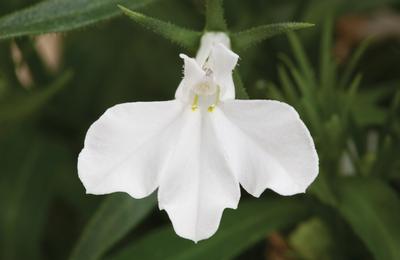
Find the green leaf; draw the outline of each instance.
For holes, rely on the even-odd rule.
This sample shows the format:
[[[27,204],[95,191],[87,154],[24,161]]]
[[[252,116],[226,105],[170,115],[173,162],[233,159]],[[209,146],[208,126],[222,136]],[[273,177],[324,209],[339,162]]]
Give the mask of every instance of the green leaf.
[[[236,96],[238,99],[249,99],[249,96],[244,86],[242,81],[238,70],[237,69],[233,71],[233,79],[235,84],[235,88]]]
[[[3,96],[4,96],[8,89],[8,87],[6,83],[2,77],[1,73],[0,76],[0,101]]]
[[[267,92],[268,94],[268,98],[270,99],[282,101],[285,101],[284,95],[282,93],[276,85],[272,82],[267,82],[266,85]]]
[[[381,125],[385,123],[389,115],[388,108],[382,105],[385,100],[395,93],[395,89],[398,85],[398,82],[393,82],[394,84],[390,84],[386,83],[381,85],[375,85],[372,87],[357,92],[357,95],[354,96],[351,106],[351,112],[356,122],[360,126],[377,125]]]
[[[311,102],[309,103],[315,104],[314,100],[314,96],[315,96],[313,92],[312,85],[307,82],[307,78],[299,71],[299,69],[294,66],[290,66],[290,64],[287,64],[289,68],[289,70],[294,80],[306,102]]]
[[[332,249],[334,242],[329,230],[325,223],[318,218],[313,218],[301,224],[290,236],[290,245],[301,255],[301,259],[316,260],[327,260],[332,259],[330,253]]]
[[[380,107],[376,104],[367,103],[359,97],[352,99],[355,101],[351,105],[351,112],[357,125],[364,127],[374,125],[381,125],[385,123],[389,115],[387,109]]]
[[[323,124],[322,126],[319,111],[315,110],[315,105],[309,101],[305,99],[301,99],[301,105],[304,111],[304,116],[307,120],[311,126],[312,132],[316,134],[319,138],[323,140],[326,134],[323,129]]]
[[[137,9],[155,1],[156,0],[98,0],[94,1],[90,0],[48,0],[39,3],[29,8],[15,12],[0,19],[0,39],[4,39],[18,36],[33,35],[55,32],[63,32],[83,27],[105,20],[110,19],[122,13],[117,7],[117,3],[132,9]]]
[[[290,104],[294,105],[298,105],[299,104],[299,100],[300,98],[296,91],[296,90],[288,74],[285,69],[282,65],[279,65],[278,68],[278,74],[281,85],[285,95]]]
[[[268,200],[253,200],[249,202],[245,202],[240,205],[238,210],[226,212],[223,217],[221,225],[218,232],[208,240],[202,241],[197,244],[179,237],[174,233],[171,227],[162,228],[153,232],[142,239],[134,243],[110,259],[115,260],[142,259],[182,260],[188,259],[231,259],[263,238],[270,232],[291,226],[298,221],[307,217],[309,212],[307,207],[302,201],[294,199],[280,199],[274,200],[270,199]]]
[[[113,194],[106,198],[94,215],[84,230],[70,257],[71,260],[85,260],[98,259],[112,246],[122,238],[145,218],[149,214],[156,204],[155,196],[154,195],[142,200],[136,200],[125,194]]]
[[[224,18],[223,0],[206,0],[206,28],[204,28],[208,31],[227,31],[228,29],[226,22]]]
[[[326,171],[320,170],[318,177],[312,184],[310,188],[310,193],[311,193],[316,196],[319,200],[328,205],[332,206],[337,204],[337,199],[332,187],[331,182],[331,175],[330,177]]]
[[[371,43],[371,38],[368,39],[363,41],[361,44],[352,55],[345,69],[344,70],[343,75],[340,80],[339,86],[342,87],[346,87],[347,84],[349,84],[350,79],[356,67],[362,56],[365,52]]]
[[[336,184],[337,193],[339,201],[338,209],[342,215],[348,222],[356,233],[362,240],[377,259],[385,260],[400,259],[400,200],[396,192],[383,182],[376,179],[358,178],[340,178]]]
[[[232,43],[234,48],[239,51],[242,51],[262,41],[272,37],[278,35],[286,33],[290,31],[307,28],[314,26],[313,24],[307,23],[290,22],[286,23],[280,23],[274,24],[264,25],[240,32],[234,33],[231,36]]]
[[[286,35],[288,35],[288,39],[292,49],[293,53],[298,64],[301,70],[301,74],[303,74],[307,81],[305,82],[311,86],[312,87],[316,85],[315,82],[315,75],[312,67],[310,62],[307,57],[307,55],[300,41],[294,32],[290,32]]]
[[[202,33],[183,28],[177,26],[173,24],[152,18],[146,16],[128,9],[122,6],[118,5],[118,6],[126,15],[139,24],[147,28],[169,40],[180,45],[185,48],[190,50],[194,50],[198,47]]]
[[[299,98],[301,107],[304,109],[304,114],[315,132],[321,134],[321,125],[318,112],[314,108],[316,103],[315,92],[313,89],[313,82],[307,81],[306,75],[299,70],[287,56],[282,54],[278,56],[285,64],[287,66],[290,73],[294,80],[294,82],[298,88],[301,94],[301,98]]]
[[[66,168],[70,158],[64,146],[50,139],[47,135],[46,140],[40,136],[35,136],[31,134],[30,130],[25,127],[22,129],[13,128],[11,134],[3,131],[0,143],[0,203],[1,207],[0,220],[0,259],[14,260],[23,259],[43,259],[41,251],[44,229],[48,216],[48,210],[53,189],[53,178]]]
[[[321,67],[320,76],[320,81],[321,87],[326,88],[330,88],[334,87],[335,73],[335,68],[336,66],[332,56],[332,41],[333,31],[332,33],[333,27],[333,19],[331,15],[330,15],[325,19],[322,34],[320,53],[320,69]]]
[[[72,72],[67,72],[60,77],[51,85],[43,89],[36,90],[32,91],[32,93],[10,97],[5,100],[1,100],[0,107],[0,124],[8,123],[9,122],[19,120],[33,113],[40,108],[52,97],[62,89],[69,81],[72,77]]]
[[[349,116],[349,112],[351,111],[351,108],[354,103],[354,98],[355,98],[362,80],[362,76],[363,75],[360,74],[356,75],[351,83],[349,88],[345,97],[346,97],[345,103],[343,107],[343,119],[345,123],[347,121]]]

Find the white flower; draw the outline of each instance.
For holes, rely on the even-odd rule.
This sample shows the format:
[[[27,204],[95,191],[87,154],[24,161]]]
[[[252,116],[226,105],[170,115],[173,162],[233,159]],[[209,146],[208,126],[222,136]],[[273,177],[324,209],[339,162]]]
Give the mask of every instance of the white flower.
[[[217,231],[224,208],[237,208],[240,195],[240,184],[248,192],[257,198],[267,187],[282,195],[291,195],[303,192],[318,175],[318,159],[314,144],[309,132],[294,109],[285,103],[267,100],[235,100],[235,90],[232,77],[232,72],[238,60],[238,56],[230,50],[229,38],[224,33],[209,33],[204,35],[196,60],[181,54],[184,61],[184,77],[176,92],[176,100],[161,102],[139,102],[119,104],[107,110],[89,129],[85,141],[85,146],[79,156],[78,165],[79,176],[89,194],[105,194],[115,192],[125,192],[135,198],[144,198],[158,189],[159,208],[166,210],[178,235],[196,241],[208,238]]]

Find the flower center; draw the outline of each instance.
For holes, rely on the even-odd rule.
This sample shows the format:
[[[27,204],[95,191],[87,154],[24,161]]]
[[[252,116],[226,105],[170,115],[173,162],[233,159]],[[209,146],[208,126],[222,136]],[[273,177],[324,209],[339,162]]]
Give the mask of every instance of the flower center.
[[[206,73],[204,77],[200,82],[193,86],[193,90],[195,93],[196,94],[202,96],[209,96],[214,95],[217,89],[217,85],[215,82],[212,70],[208,68],[203,68]]]
[[[213,103],[212,104],[208,106],[208,112],[213,112],[216,106],[218,105],[219,101],[220,92],[220,88],[215,82],[212,70],[208,68],[202,68],[205,70],[206,74],[203,80],[198,83],[199,84],[194,85],[192,89],[195,94],[193,103],[192,104],[192,111],[196,111],[199,107],[199,97],[204,97],[202,98],[209,99],[206,97],[209,97],[215,95],[215,99]]]

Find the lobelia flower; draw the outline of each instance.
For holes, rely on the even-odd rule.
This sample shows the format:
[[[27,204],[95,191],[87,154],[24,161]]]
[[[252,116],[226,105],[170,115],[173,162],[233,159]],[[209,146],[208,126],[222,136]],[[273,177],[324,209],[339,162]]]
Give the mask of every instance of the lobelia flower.
[[[196,242],[210,237],[217,231],[224,208],[236,209],[240,198],[240,186],[257,198],[267,187],[282,195],[291,195],[304,192],[318,174],[318,158],[311,135],[297,113],[292,107],[282,102],[266,100],[236,100],[232,72],[238,60],[238,56],[230,50],[230,41],[225,33],[208,33],[203,36],[196,59],[181,54],[184,64],[184,77],[176,92],[175,100],[160,102],[139,102],[119,104],[107,110],[89,129],[86,136],[84,148],[79,156],[78,163],[79,176],[89,194],[105,194],[115,192],[125,192],[134,198],[142,198],[148,196],[158,188],[158,201],[160,210],[166,210],[178,235]]]

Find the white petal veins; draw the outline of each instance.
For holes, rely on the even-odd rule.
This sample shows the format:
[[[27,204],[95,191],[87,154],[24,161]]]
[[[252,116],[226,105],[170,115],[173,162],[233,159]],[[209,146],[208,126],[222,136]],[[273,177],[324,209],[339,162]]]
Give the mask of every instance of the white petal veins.
[[[295,110],[287,104],[276,101],[253,100],[249,101],[243,100],[225,101],[220,105],[220,109],[216,109],[212,117],[219,142],[219,146],[223,147],[225,155],[228,159],[233,170],[238,177],[241,184],[248,192],[257,197],[268,187],[281,195],[291,195],[304,192],[316,177],[318,173],[318,158],[313,141],[307,129]]]
[[[166,210],[173,224],[176,233],[182,237],[197,241],[208,238],[215,233],[219,225],[224,208],[236,208],[240,197],[240,186],[234,175],[229,170],[228,163],[223,156],[218,145],[209,115],[213,114],[206,111],[189,111],[186,117],[187,123],[183,131],[165,170],[160,179],[160,185],[158,193],[159,207]]]
[[[158,185],[158,175],[162,170],[171,151],[184,123],[182,115],[184,107],[178,100],[162,102],[142,102],[128,103],[117,105],[107,110],[89,129],[86,136],[84,149],[80,153],[78,161],[78,174],[88,193],[95,194],[105,194],[119,191],[128,193],[135,198],[142,198],[152,193]]]

